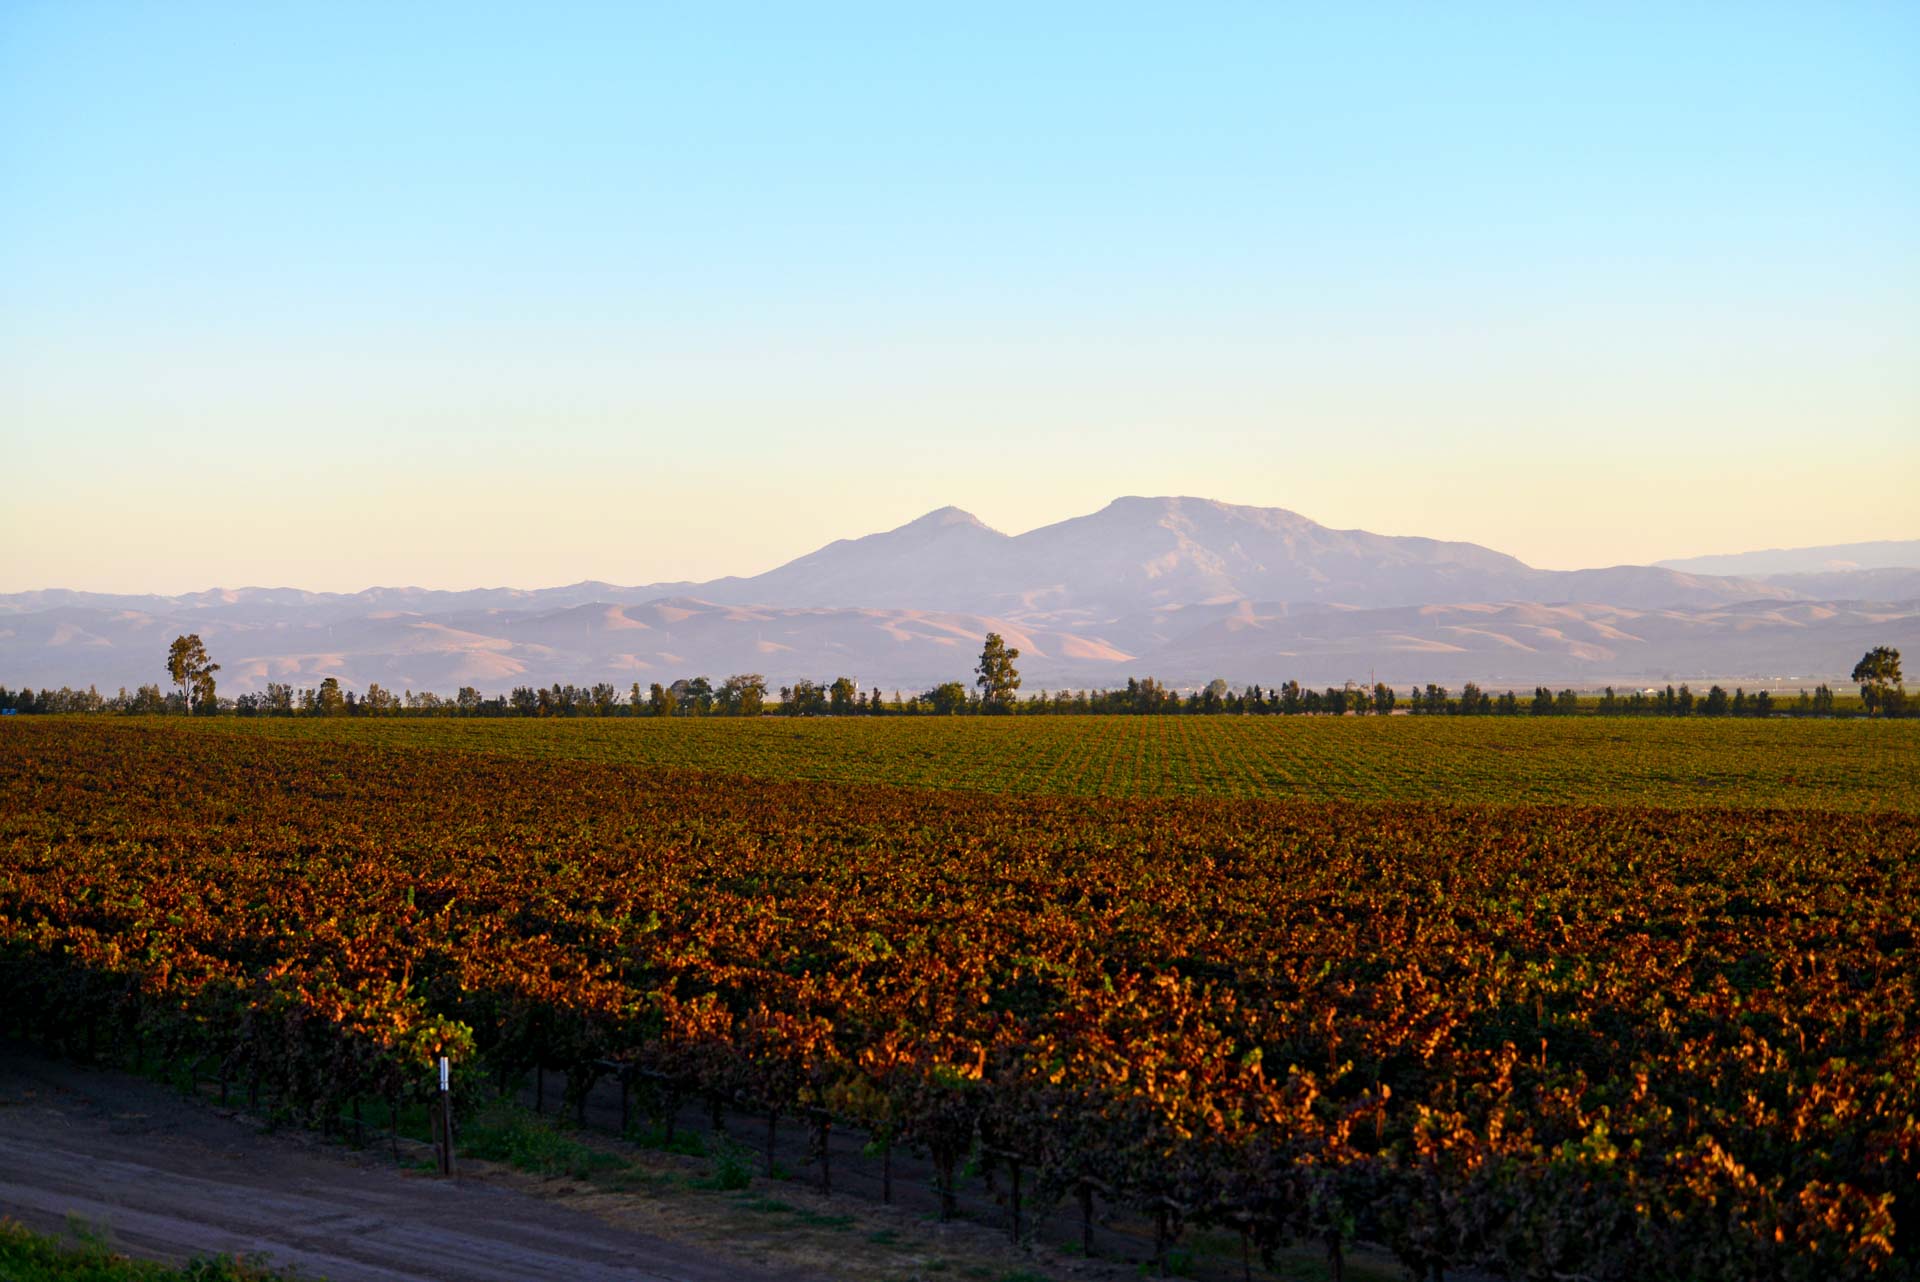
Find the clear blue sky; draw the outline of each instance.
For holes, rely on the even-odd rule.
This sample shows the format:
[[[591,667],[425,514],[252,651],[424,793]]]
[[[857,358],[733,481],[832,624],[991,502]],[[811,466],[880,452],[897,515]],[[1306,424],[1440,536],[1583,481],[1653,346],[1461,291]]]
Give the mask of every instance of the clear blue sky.
[[[887,527],[951,501],[1012,532],[1092,509],[1121,493],[1189,493],[1293,508],[1330,524],[1479,540],[1549,567],[1920,533],[1920,4],[1345,6],[618,6],[47,4],[0,5],[0,422],[11,492],[0,508],[0,589],[523,584],[753,573],[829,539]]]

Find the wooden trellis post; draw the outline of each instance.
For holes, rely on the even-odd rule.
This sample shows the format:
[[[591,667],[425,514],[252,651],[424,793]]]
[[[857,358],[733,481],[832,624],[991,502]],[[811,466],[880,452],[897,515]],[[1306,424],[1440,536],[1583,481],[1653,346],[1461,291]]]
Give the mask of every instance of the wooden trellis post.
[[[989,1155],[1008,1164],[1010,1179],[1010,1209],[1011,1213],[1010,1234],[1012,1240],[1018,1244],[1023,1234],[1022,1194],[1022,1174],[1025,1161],[1024,1155],[1015,1151],[993,1148],[985,1150]]]
[[[1241,1241],[1242,1269],[1243,1282],[1251,1282],[1251,1242],[1256,1219],[1250,1211],[1242,1210],[1231,1216],[1230,1220],[1238,1229]]]
[[[1081,1242],[1083,1257],[1092,1258],[1093,1254],[1094,1197],[1096,1191],[1110,1198],[1113,1191],[1102,1182],[1090,1176],[1083,1176],[1077,1181],[1076,1188],[1081,1214]]]
[[[831,1112],[821,1109],[812,1109],[810,1115],[813,1126],[813,1142],[817,1150],[821,1165],[821,1188],[823,1196],[832,1196],[830,1140],[832,1120]]]

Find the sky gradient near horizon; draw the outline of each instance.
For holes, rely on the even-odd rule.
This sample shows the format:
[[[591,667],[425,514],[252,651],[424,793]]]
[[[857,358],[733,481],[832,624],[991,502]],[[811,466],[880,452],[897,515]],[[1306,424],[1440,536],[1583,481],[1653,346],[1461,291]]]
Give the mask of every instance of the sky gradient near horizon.
[[[644,6],[103,5],[23,2],[0,7],[0,433],[11,481],[0,509],[0,587],[162,592],[259,583],[330,589],[692,579],[755,573],[828,541],[891,527],[950,502],[1011,533],[1093,510],[1120,494],[1184,493],[1295,510],[1332,526],[1476,541],[1554,569],[1769,547],[1920,536],[1920,5],[1632,6],[973,6],[941,12],[833,5],[729,12]]]

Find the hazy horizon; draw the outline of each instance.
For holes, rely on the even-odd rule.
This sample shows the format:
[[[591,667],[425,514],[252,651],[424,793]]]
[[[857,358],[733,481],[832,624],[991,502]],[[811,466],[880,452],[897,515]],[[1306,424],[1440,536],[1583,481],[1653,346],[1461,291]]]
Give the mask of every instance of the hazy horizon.
[[[725,572],[702,579],[684,575],[640,581],[626,581],[588,577],[552,582],[477,582],[453,585],[433,583],[367,582],[355,587],[317,587],[306,583],[286,582],[211,583],[172,591],[138,589],[129,591],[78,587],[68,584],[47,584],[32,588],[0,588],[0,596],[41,591],[71,591],[113,595],[184,596],[207,592],[260,590],[267,591],[295,590],[348,596],[373,591],[423,591],[452,593],[495,590],[543,591],[596,582],[623,588],[688,584],[695,586],[725,578],[752,578],[791,563],[838,542],[851,542],[873,534],[888,533],[944,511],[956,510],[980,520],[979,516],[956,504],[944,504],[884,530],[869,530],[846,534],[818,546],[794,549],[791,554],[755,569]],[[1024,530],[1006,530],[985,521],[980,522],[1004,536],[1015,537],[1092,513],[1069,513]],[[1716,570],[1676,567],[1684,573],[1711,576],[1722,574],[1739,578],[1743,572],[1734,569]],[[1786,549],[1746,549],[1718,555],[1723,559],[1735,559],[1739,556],[1790,551]],[[1115,496],[1114,503],[1127,498],[1181,498],[1206,502],[1225,502],[1201,496],[1128,496]],[[1635,564],[1652,566],[1653,562],[1639,563],[1620,562],[1606,566],[1574,567],[1578,569],[1603,569]],[[1916,540],[1894,540],[1885,542],[1920,542]],[[1312,513],[1296,513],[1311,520]],[[1326,527],[1342,533],[1341,527]],[[1842,545],[1816,545],[1824,548]],[[1497,553],[1507,550],[1493,547]],[[1413,534],[1423,538],[1432,536]]]
[[[756,574],[830,541],[888,529],[950,503],[1011,534],[1094,510],[1118,494],[1190,494],[1300,512],[1329,527],[1473,542],[1552,570],[1914,536],[1911,479],[1920,469],[1920,75],[1920,10],[1897,4],[1731,11],[1509,6],[1326,13],[1255,6],[1176,14],[1091,6],[906,15],[878,7],[725,19],[594,6],[271,9],[213,3],[141,10],[17,3],[0,20],[0,424],[14,481],[0,517],[0,588],[163,593],[268,583],[317,590],[656,581]]]

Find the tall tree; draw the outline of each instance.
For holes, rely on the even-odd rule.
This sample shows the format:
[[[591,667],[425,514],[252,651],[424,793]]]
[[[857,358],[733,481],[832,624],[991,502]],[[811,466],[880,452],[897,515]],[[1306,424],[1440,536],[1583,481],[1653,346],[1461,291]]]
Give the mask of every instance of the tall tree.
[[[1008,711],[1022,682],[1013,662],[1021,655],[1017,648],[1009,648],[999,633],[989,632],[986,636],[981,658],[978,665],[976,685],[981,689],[984,704],[992,711]]]
[[[852,679],[843,676],[836,679],[829,689],[829,711],[835,715],[852,715],[857,709],[858,687]]]
[[[1901,657],[1897,649],[1881,646],[1868,651],[1852,671],[1851,679],[1860,686],[1862,700],[1870,716],[1875,715],[1893,701],[1888,697],[1902,686]]]
[[[674,715],[678,700],[674,692],[657,682],[651,684],[648,703],[649,715],[663,717]]]
[[[782,711],[787,716],[807,716],[822,715],[828,710],[827,687],[802,677],[791,687],[781,687]]]
[[[734,674],[725,680],[716,695],[717,706],[723,715],[757,717],[762,715],[767,687],[765,679],[760,673]]]
[[[967,702],[966,688],[958,681],[941,684],[922,696],[923,701],[930,705],[933,712],[937,715],[955,715],[965,710]]]
[[[668,688],[678,701],[678,715],[705,716],[713,710],[713,689],[709,678],[701,676],[676,681]]]
[[[316,696],[316,709],[320,715],[329,716],[340,715],[346,707],[338,677],[329,676],[322,681]]]
[[[220,669],[220,665],[211,662],[201,638],[195,633],[176,637],[169,649],[167,665],[171,680],[180,687],[189,712],[212,709],[215,701],[215,683],[212,674]]]

